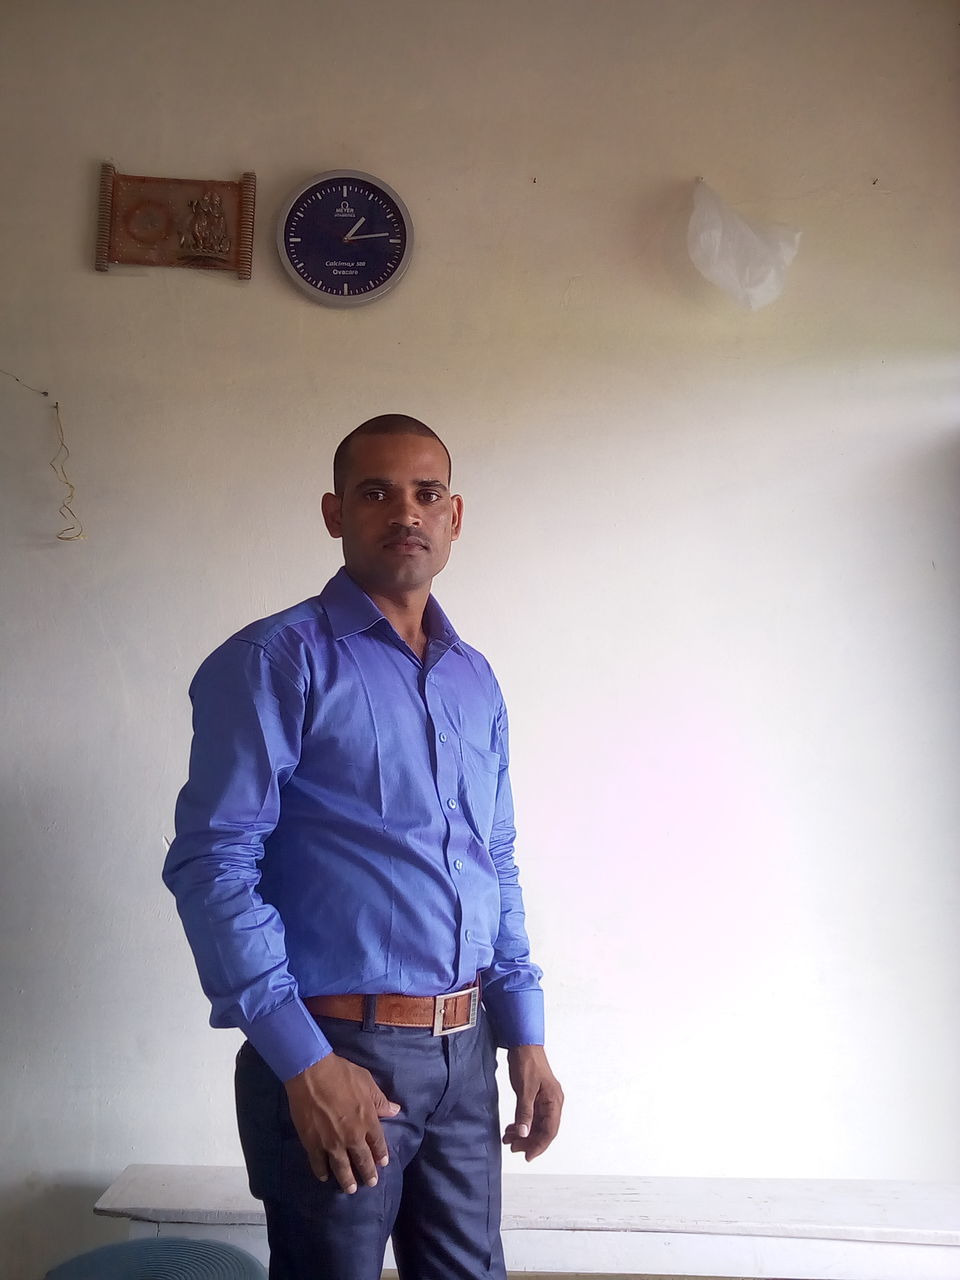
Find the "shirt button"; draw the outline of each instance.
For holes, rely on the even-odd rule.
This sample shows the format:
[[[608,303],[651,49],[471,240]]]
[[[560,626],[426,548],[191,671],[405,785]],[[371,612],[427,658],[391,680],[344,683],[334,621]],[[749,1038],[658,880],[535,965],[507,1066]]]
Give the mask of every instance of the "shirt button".
[[[447,802],[448,807],[452,810],[455,810],[457,807],[457,801],[451,797]]]
[[[445,743],[447,740],[447,736],[445,732],[441,732],[439,735],[440,742]]]
[[[460,873],[463,869],[464,864],[462,860],[456,859],[454,863],[455,869]]]
[[[466,930],[464,935],[465,941],[469,943],[472,939],[471,930]]]

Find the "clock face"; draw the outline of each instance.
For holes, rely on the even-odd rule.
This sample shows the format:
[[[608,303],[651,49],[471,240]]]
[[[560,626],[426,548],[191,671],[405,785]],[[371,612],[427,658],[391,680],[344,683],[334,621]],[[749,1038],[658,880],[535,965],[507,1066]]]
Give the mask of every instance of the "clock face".
[[[319,175],[295,191],[285,203],[279,219],[277,233],[278,252],[284,267],[296,284],[317,301],[336,306],[353,306],[377,299],[398,282],[409,262],[413,243],[413,227],[405,204],[389,186],[369,175],[353,170],[336,170]]]

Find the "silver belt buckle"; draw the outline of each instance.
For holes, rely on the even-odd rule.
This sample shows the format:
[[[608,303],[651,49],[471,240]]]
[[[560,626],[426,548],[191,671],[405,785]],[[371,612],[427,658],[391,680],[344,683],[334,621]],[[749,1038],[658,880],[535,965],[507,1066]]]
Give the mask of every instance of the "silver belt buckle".
[[[435,997],[435,1007],[432,1032],[433,1036],[444,1036],[476,1026],[479,1003],[479,986],[475,985],[472,989],[439,995]],[[470,1000],[468,1018],[465,1022],[448,1027],[443,1026],[446,1001],[457,998],[461,998],[469,994]]]

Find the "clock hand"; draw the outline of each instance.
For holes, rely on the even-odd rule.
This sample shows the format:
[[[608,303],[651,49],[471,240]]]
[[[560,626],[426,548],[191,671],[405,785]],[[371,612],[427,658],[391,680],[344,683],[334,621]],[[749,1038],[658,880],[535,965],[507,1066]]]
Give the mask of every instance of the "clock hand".
[[[351,229],[346,234],[343,239],[343,243],[349,243],[355,233],[365,221],[365,216],[361,216]]]
[[[378,233],[369,233],[361,235],[352,235],[346,238],[345,242],[350,242],[367,239],[386,237],[390,235],[389,231]]]

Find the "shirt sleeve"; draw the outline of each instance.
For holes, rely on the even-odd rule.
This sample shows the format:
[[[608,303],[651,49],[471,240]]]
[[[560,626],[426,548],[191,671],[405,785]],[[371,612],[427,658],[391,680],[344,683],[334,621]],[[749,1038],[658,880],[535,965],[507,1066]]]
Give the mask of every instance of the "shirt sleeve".
[[[281,1080],[287,1080],[330,1053],[331,1047],[300,999],[297,984],[288,967],[283,924],[276,909],[257,893],[265,841],[279,822],[281,789],[298,764],[305,703],[303,680],[296,670],[283,671],[260,645],[235,637],[216,650],[202,665],[191,686],[194,734],[188,778],[176,806],[176,836],[166,859],[162,878],[174,895],[204,990],[211,1002],[213,1027],[238,1027]]]
[[[493,825],[489,845],[500,886],[500,919],[492,963],[483,976],[483,999],[501,1048],[544,1043],[544,1002],[540,982],[542,970],[531,961],[519,875],[514,855],[515,839],[514,809],[509,776],[509,733],[507,715],[501,692],[496,686],[496,725],[498,749],[501,757]]]

